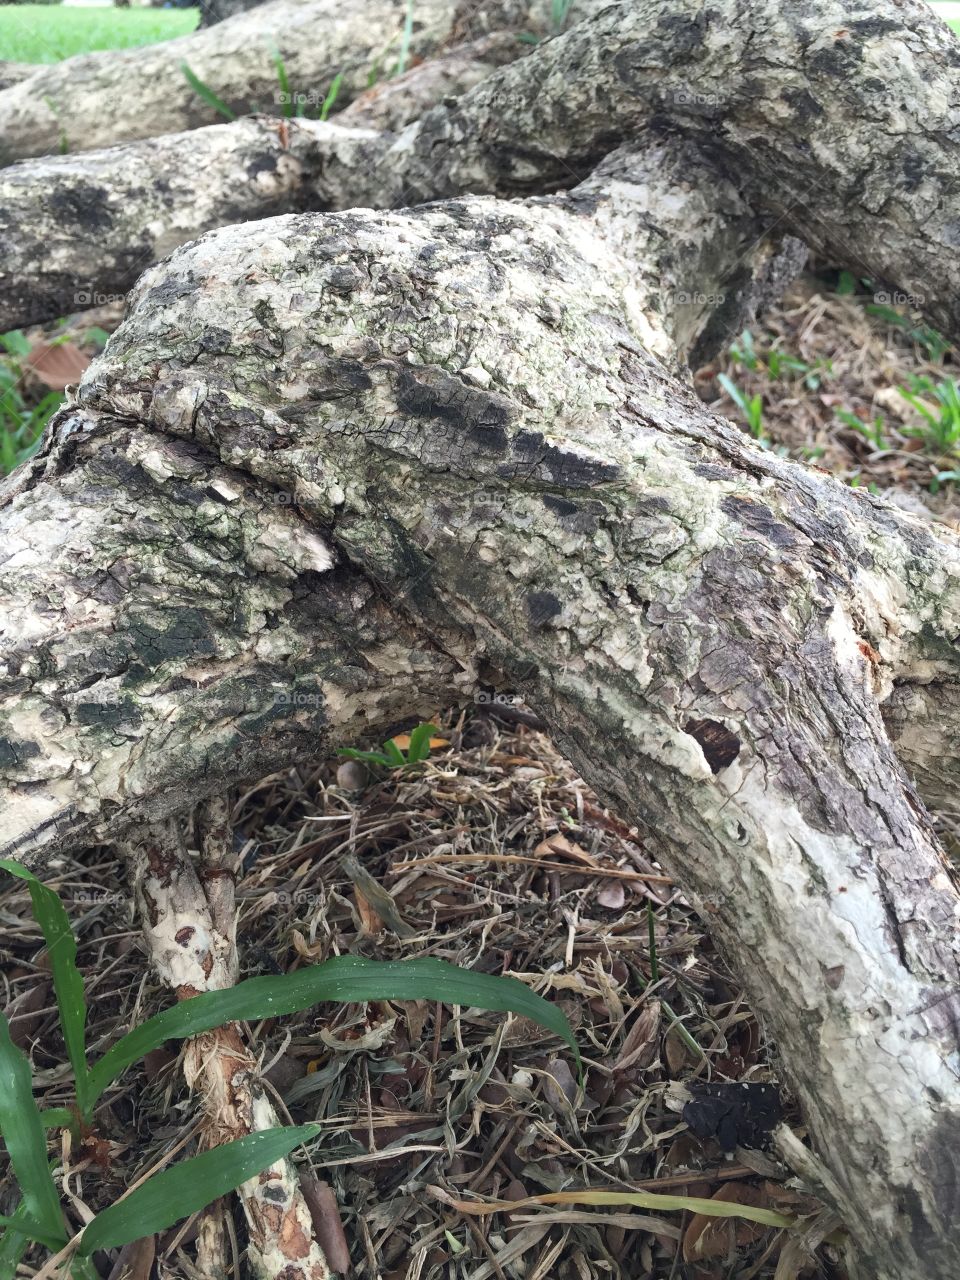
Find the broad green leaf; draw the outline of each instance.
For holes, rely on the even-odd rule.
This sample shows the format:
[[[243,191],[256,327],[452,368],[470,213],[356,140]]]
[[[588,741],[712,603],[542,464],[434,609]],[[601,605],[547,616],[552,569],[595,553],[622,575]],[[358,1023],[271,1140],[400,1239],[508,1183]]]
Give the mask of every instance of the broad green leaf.
[[[4,1015],[0,1014],[0,1131],[7,1149],[11,1165],[22,1195],[24,1212],[48,1237],[59,1240],[61,1245],[66,1242],[64,1222],[58,1196],[47,1159],[46,1138],[33,1093],[29,1060],[10,1039],[8,1023]]]
[[[24,1235],[27,1239],[41,1243],[53,1251],[59,1251],[63,1246],[63,1240],[45,1233],[40,1225],[24,1214],[23,1216],[11,1217],[0,1215],[0,1227]]]
[[[76,1124],[78,1117],[70,1108],[48,1108],[40,1110],[40,1119],[45,1130],[58,1127],[68,1128]]]
[[[396,767],[400,767],[406,764],[407,760],[402,751],[392,739],[384,743],[384,751],[391,765]]]
[[[407,755],[410,763],[417,763],[427,758],[430,753],[430,742],[432,735],[438,732],[436,726],[429,724],[420,724],[411,731]]]
[[[95,1251],[121,1246],[139,1238],[162,1231],[203,1208],[284,1157],[295,1147],[315,1136],[320,1128],[315,1123],[302,1126],[265,1130],[212,1149],[159,1172],[140,1187],[96,1216],[83,1232],[78,1249],[80,1255],[89,1256]]]
[[[19,1263],[29,1246],[29,1238],[24,1232],[28,1229],[27,1224],[31,1223],[24,1204],[21,1200],[0,1239],[0,1280],[14,1280]],[[19,1230],[22,1225],[23,1231]]]
[[[77,946],[65,908],[56,892],[44,884],[30,871],[19,863],[6,859],[0,859],[0,867],[28,884],[34,915],[43,933],[50,959],[55,993],[68,1056],[74,1072],[77,1100],[82,1114],[88,1117],[88,1074],[85,1052],[86,1009],[83,980],[76,963]]]
[[[433,958],[384,963],[360,957],[341,956],[285,975],[252,978],[225,990],[205,993],[182,1002],[154,1016],[119,1040],[90,1071],[92,1097],[94,1101],[124,1069],[169,1039],[187,1038],[231,1021],[254,1020],[302,1011],[322,1001],[349,1003],[371,1000],[428,1000],[516,1013],[531,1019],[563,1039],[580,1059],[573,1033],[564,1013],[516,979],[479,973]]]

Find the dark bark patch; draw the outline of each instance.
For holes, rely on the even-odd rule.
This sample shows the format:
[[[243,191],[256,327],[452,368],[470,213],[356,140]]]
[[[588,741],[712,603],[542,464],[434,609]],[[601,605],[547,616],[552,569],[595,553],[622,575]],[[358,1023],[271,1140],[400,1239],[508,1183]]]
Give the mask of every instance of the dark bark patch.
[[[880,16],[875,16],[867,18],[854,20],[849,23],[849,30],[862,37],[872,37],[904,31],[903,25],[893,19]]]
[[[561,612],[562,608],[561,602],[551,591],[529,593],[526,598],[527,609],[532,623],[535,627],[542,627]]]
[[[177,944],[184,948],[188,946],[195,933],[195,929],[191,926],[184,926],[176,932],[175,937]]]
[[[78,704],[75,716],[77,724],[90,726],[111,727],[126,725],[133,727],[140,725],[143,718],[140,709],[130,702],[120,701],[115,703],[96,702]]]
[[[798,123],[805,123],[823,115],[825,111],[806,88],[801,89],[788,89],[783,93],[783,98],[792,108]]]
[[[557,514],[561,518],[575,515],[579,509],[577,505],[565,499],[556,497],[550,494],[545,494],[543,498],[544,505],[550,510]]]
[[[162,630],[142,621],[131,621],[131,633],[134,637],[134,651],[148,669],[153,669],[165,662],[175,659],[209,657],[216,653],[216,646],[209,620],[198,609],[184,608],[175,611],[168,627]]]
[[[503,454],[508,446],[507,428],[511,418],[511,407],[506,398],[473,388],[440,370],[418,370],[419,377],[407,368],[399,373],[397,388],[397,402],[399,410],[417,418],[434,419],[463,427],[468,438],[484,453]]]
[[[741,745],[740,739],[720,722],[709,719],[689,720],[684,726],[684,732],[695,738],[701,748],[709,766],[714,774],[727,767],[737,758]]]
[[[4,737],[0,741],[0,769],[7,770],[15,768],[25,760],[36,757],[41,754],[38,744],[29,740],[16,740]]]
[[[620,469],[617,465],[564,450],[548,444],[540,432],[522,431],[513,438],[511,451],[514,461],[521,464],[526,471],[538,471],[552,482],[566,488],[582,488],[613,481],[620,475]],[[511,477],[515,473],[501,468],[502,473]]]
[[[789,527],[778,521],[768,507],[756,502],[729,494],[721,503],[721,509],[728,515],[772,545],[784,549],[796,547],[797,539],[795,533]]]
[[[770,1134],[782,1118],[783,1111],[777,1086],[769,1084],[731,1083],[690,1083],[685,1086],[692,1097],[683,1107],[682,1118],[694,1134],[702,1139],[715,1138],[725,1152],[733,1152],[737,1146],[756,1147],[766,1146]]]
[[[263,172],[274,172],[277,167],[277,157],[267,151],[255,157],[248,165],[246,171],[249,178],[254,178],[259,174]]]
[[[108,206],[109,194],[105,188],[79,182],[67,189],[53,190],[48,197],[49,207],[66,224],[73,224],[82,229],[96,230],[113,227],[113,216]]]

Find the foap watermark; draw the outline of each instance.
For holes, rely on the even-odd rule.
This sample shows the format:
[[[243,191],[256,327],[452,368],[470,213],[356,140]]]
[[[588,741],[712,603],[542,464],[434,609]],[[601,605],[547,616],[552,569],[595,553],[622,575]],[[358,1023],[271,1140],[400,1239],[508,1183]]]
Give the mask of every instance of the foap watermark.
[[[312,691],[292,689],[281,689],[274,692],[273,701],[274,706],[322,708],[325,701],[322,694],[316,691]]]
[[[719,306],[724,305],[726,296],[724,293],[679,290],[666,295],[674,305]]]
[[[896,290],[879,290],[874,293],[873,298],[874,303],[878,305],[903,306],[913,308],[924,307],[926,300],[925,294],[909,293]]]
[[[689,87],[683,87],[673,91],[672,100],[675,105],[682,106],[691,106],[701,108],[714,108],[722,105],[725,100],[722,95],[712,92],[705,92]]]
[[[128,293],[104,293],[90,289],[76,291],[73,297],[74,306],[80,309],[88,309],[96,307],[127,303]]]
[[[305,92],[293,92],[279,91],[274,94],[274,101],[276,105],[285,106],[292,106],[303,111],[308,107],[323,108],[328,95],[311,89]]]
[[[474,696],[474,702],[479,705],[510,706],[518,705],[522,700],[519,694],[501,692],[489,690],[477,690]]]
[[[111,891],[95,888],[78,888],[72,892],[72,900],[75,904],[87,906],[102,905],[120,906],[128,902],[125,894],[119,891]]]
[[[325,901],[322,893],[301,888],[293,891],[283,890],[276,891],[275,898],[278,905],[315,906]]]

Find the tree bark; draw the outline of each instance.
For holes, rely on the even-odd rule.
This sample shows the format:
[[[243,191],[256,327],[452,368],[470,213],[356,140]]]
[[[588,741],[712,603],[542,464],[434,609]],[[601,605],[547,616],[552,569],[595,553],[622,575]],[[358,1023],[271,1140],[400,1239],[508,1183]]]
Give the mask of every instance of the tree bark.
[[[324,166],[336,155],[347,169],[364,163],[379,134],[311,120],[278,120],[260,116],[71,156],[50,156],[0,169],[0,331],[53,319],[125,297],[143,270],[181,244],[212,228],[311,207]]]
[[[772,10],[760,0],[728,0],[705,11],[698,0],[648,0],[602,9],[580,0],[571,31],[537,46],[530,58],[502,67],[451,102],[441,102],[397,135],[345,139],[333,149],[305,121],[292,143],[299,160],[295,192],[281,183],[292,208],[398,207],[465,192],[510,194],[572,186],[617,144],[666,127],[690,139],[724,174],[735,173],[751,205],[831,259],[897,289],[952,334],[960,329],[960,271],[955,220],[960,154],[952,121],[960,103],[956,36],[919,0],[907,3],[825,0],[806,10]],[[14,170],[0,187],[0,235],[6,265],[0,280],[0,311],[9,325],[51,316],[77,292],[124,292],[132,263],[149,261],[151,230],[159,216],[159,243],[186,239],[218,222],[260,216],[278,182],[272,169],[283,143],[266,144],[262,163],[250,159],[249,134],[221,128],[213,138],[158,138],[150,157],[158,163],[175,151],[185,170],[168,191],[140,181],[145,151],[99,153],[88,160],[60,158]],[[380,94],[396,124],[432,102],[443,81],[428,64],[417,76]],[[512,11],[505,0],[501,10],[485,10],[487,23],[520,26],[532,15]],[[29,277],[48,243],[59,266],[43,273],[35,301]],[[377,121],[376,97],[344,112],[344,123]],[[91,271],[90,241],[105,240],[103,272]],[[46,111],[43,94],[33,94],[31,109]],[[122,117],[103,126],[124,137]],[[198,176],[211,161],[210,188]],[[163,116],[165,129],[178,121],[175,113]],[[841,68],[847,91],[836,91]],[[349,22],[342,41],[355,35]]]
[[[79,840],[122,836],[134,822],[161,821],[228,783],[395,727],[487,685],[521,692],[589,782],[629,821],[713,922],[713,932],[776,1039],[832,1195],[871,1274],[886,1280],[952,1280],[960,1271],[957,1154],[960,1117],[959,895],[920,798],[955,791],[960,727],[960,537],[931,531],[882,501],[763,451],[700,403],[686,381],[690,350],[712,344],[782,269],[770,221],[837,251],[851,227],[858,262],[918,295],[938,321],[958,329],[954,112],[957,54],[919,5],[837,5],[771,12],[748,0],[701,9],[690,0],[651,0],[596,15],[377,146],[383,161],[360,172],[331,156],[319,181],[348,203],[363,189],[391,205],[447,193],[442,203],[406,210],[295,214],[210,232],[140,278],[123,324],[52,427],[42,456],[12,478],[1,498],[0,767],[6,853],[39,864]],[[797,179],[816,184],[824,221],[794,197]],[[539,194],[511,201],[458,194],[471,188]],[[762,126],[777,120],[778,171]]]
[[[318,110],[338,73],[342,75],[336,102],[339,108],[368,87],[370,75],[388,79],[398,66],[407,7],[404,0],[365,0],[345,6],[338,0],[273,0],[207,29],[166,42],[135,48],[81,55],[36,70],[32,76],[0,92],[0,165],[28,157],[86,150],[222,122],[223,116],[191,87],[182,69],[183,63],[237,115],[262,110],[287,115],[275,57],[282,58],[291,93],[302,95]],[[535,0],[499,0],[479,6],[467,0],[417,0],[405,66],[446,47],[502,29],[548,33],[548,7]],[[598,11],[604,0],[577,0],[570,16]]]
[[[200,28],[206,28],[254,8],[263,3],[265,0],[203,0],[201,8]]]
[[[665,179],[659,201],[649,175],[672,172],[666,144],[657,157],[618,155],[572,195],[514,203],[469,198],[411,212],[304,215],[214,232],[142,278],[123,324],[3,515],[10,619],[3,646],[10,679],[3,709],[9,850],[34,860],[71,838],[113,833],[138,814],[170,812],[202,790],[464,696],[478,679],[523,693],[594,788],[632,822],[702,908],[777,1041],[850,1230],[878,1277],[950,1276],[960,1261],[952,1177],[958,1118],[956,892],[922,806],[885,732],[881,706],[894,687],[924,686],[934,674],[956,691],[960,539],[932,534],[886,504],[765,453],[704,408],[673,371],[693,334],[681,295],[713,296],[741,244],[726,218],[704,239]],[[264,705],[276,688],[311,692],[310,708]],[[923,739],[914,734],[902,755],[922,775]]]

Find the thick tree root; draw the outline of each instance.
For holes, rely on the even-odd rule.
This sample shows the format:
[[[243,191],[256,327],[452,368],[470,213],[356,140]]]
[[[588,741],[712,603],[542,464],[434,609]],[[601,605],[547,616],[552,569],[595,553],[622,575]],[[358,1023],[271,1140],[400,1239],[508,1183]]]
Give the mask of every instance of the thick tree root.
[[[232,829],[223,797],[209,801],[198,814],[202,845],[198,872],[186,850],[177,821],[149,825],[126,845],[132,882],[142,919],[148,952],[162,981],[182,999],[233,985],[238,971],[234,893],[235,860],[231,846]],[[320,1245],[314,1239],[310,1210],[302,1195],[293,1164],[285,1158],[239,1188],[249,1236],[249,1255],[253,1272],[265,1280],[328,1280],[331,1274]],[[257,1079],[257,1061],[235,1023],[197,1036],[184,1050],[184,1073],[188,1084],[200,1094],[207,1118],[206,1141],[210,1147],[279,1125],[280,1121]],[[225,1248],[214,1221],[208,1221],[202,1234],[201,1268],[209,1271]]]

